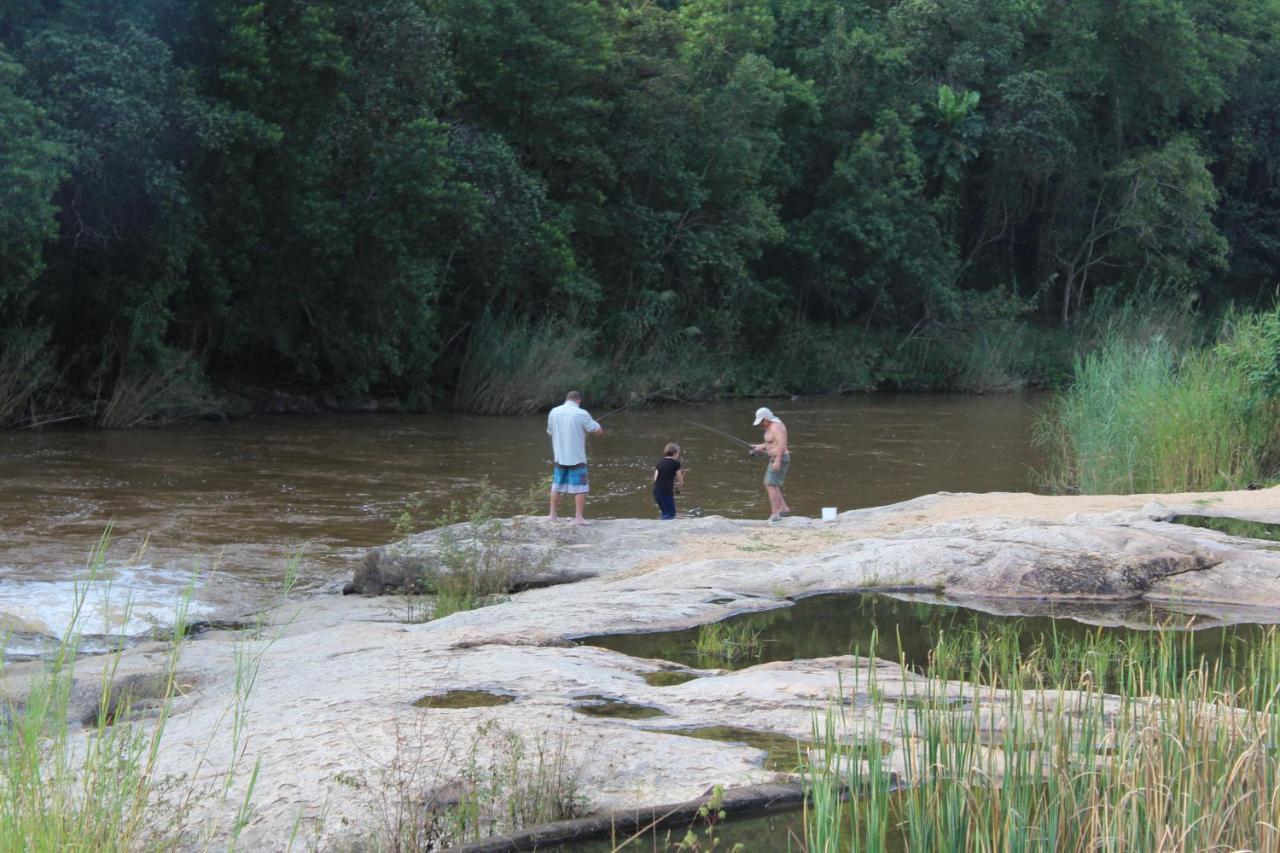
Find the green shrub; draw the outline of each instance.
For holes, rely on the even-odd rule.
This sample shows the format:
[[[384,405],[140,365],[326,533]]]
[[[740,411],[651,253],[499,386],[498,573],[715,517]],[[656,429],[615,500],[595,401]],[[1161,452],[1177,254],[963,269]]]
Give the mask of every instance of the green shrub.
[[[1056,399],[1037,424],[1035,440],[1051,457],[1044,481],[1060,490],[1093,493],[1167,492],[1235,488],[1274,476],[1280,448],[1277,399],[1256,373],[1264,367],[1268,320],[1238,317],[1224,330],[1224,338],[1216,347],[1183,351],[1161,335],[1138,341],[1111,333],[1111,337],[1077,361],[1074,385]]]

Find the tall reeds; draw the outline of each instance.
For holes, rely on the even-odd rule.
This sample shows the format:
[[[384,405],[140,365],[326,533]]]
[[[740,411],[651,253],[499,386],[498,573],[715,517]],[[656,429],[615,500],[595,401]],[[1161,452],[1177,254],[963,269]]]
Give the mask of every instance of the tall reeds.
[[[1160,334],[1135,338],[1113,328],[1107,331],[1095,350],[1077,360],[1073,385],[1056,399],[1037,425],[1035,440],[1050,455],[1045,481],[1059,490],[1086,493],[1137,493],[1238,488],[1273,478],[1280,459],[1280,403],[1275,386],[1259,379],[1257,363],[1269,361],[1273,366],[1280,355],[1280,338],[1258,334],[1259,326],[1280,326],[1273,314],[1238,317],[1225,325],[1220,342],[1214,347],[1187,348]]]
[[[0,428],[28,424],[39,420],[42,414],[36,411],[37,401],[47,393],[57,378],[52,363],[52,359],[47,346],[48,334],[46,330],[31,330],[17,329],[0,339]]]
[[[453,406],[459,410],[481,414],[508,415],[530,414],[560,403],[568,390],[584,388],[596,372],[584,356],[590,341],[583,331],[552,321],[537,322],[521,319],[486,317],[477,324],[470,338],[457,381]]]
[[[944,642],[923,680],[903,681],[914,686],[901,699],[884,699],[877,690],[854,687],[854,704],[875,703],[852,724],[838,707],[815,723],[815,734],[824,746],[807,770],[812,802],[806,815],[806,849],[826,853],[891,849],[966,851],[1280,850],[1280,730],[1276,716],[1280,674],[1280,633],[1271,628],[1249,646],[1234,644],[1207,657],[1188,633],[1160,632],[1131,644],[1101,636],[1062,646],[1049,643],[1033,661],[988,652],[992,647],[1017,647],[999,633]],[[848,747],[850,728],[879,737],[883,719],[895,719],[901,737],[888,761]],[[832,791],[850,789],[851,803],[842,805]],[[1096,677],[1090,661],[1103,663],[1107,677]]]

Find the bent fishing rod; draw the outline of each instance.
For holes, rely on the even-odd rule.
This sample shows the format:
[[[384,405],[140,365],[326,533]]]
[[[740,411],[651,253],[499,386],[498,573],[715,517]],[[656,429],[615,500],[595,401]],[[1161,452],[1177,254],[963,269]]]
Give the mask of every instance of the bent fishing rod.
[[[757,452],[752,444],[733,435],[724,431],[702,423],[686,420],[685,422],[691,425],[707,430],[748,449],[755,456]]]
[[[672,389],[668,388],[662,388],[639,397],[629,403],[608,412],[595,419],[598,423],[610,417],[663,394]]]

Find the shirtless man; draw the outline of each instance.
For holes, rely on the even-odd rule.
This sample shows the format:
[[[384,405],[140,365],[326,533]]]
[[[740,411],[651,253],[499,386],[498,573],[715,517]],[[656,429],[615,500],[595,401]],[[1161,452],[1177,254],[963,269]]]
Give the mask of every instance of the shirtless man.
[[[769,498],[771,513],[768,520],[774,523],[791,512],[782,492],[790,460],[787,430],[783,422],[774,415],[769,408],[761,407],[756,411],[753,425],[764,427],[763,443],[751,446],[754,452],[763,453],[769,458],[764,477],[764,484]]]

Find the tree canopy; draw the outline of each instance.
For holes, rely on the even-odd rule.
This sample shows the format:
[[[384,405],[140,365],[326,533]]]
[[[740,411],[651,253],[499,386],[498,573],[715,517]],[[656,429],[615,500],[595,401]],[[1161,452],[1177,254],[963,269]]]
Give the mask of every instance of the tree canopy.
[[[0,10],[0,342],[37,338],[63,386],[103,397],[124,378],[162,373],[181,361],[220,381],[277,382],[426,403],[452,388],[484,323],[550,323],[603,365],[693,340],[705,352],[757,354],[799,329],[873,335],[948,323],[1006,295],[1047,324],[1070,325],[1097,292],[1172,286],[1209,302],[1269,294],[1280,268],[1280,5],[1268,0],[429,0],[8,0]]]

